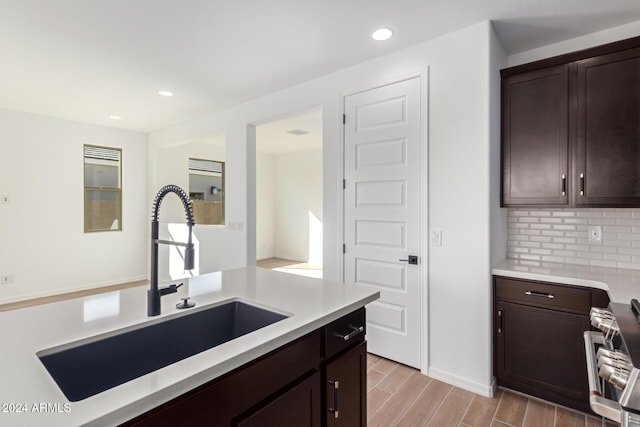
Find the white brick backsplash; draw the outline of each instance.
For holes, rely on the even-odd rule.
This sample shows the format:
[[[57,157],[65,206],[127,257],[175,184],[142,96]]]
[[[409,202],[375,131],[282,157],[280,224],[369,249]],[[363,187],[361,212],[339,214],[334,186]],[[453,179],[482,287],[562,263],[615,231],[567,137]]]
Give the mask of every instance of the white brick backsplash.
[[[543,243],[542,246],[543,248],[554,249],[560,249],[560,250],[564,249],[564,244],[554,243]]]
[[[561,218],[552,217],[546,218],[548,217],[542,217],[544,218],[540,218],[540,222],[543,223],[555,223],[557,224],[562,223],[563,219]],[[523,219],[525,218],[520,218]]]
[[[613,210],[611,211],[605,211],[603,214],[604,218],[631,218],[633,214],[629,211],[625,211]]]
[[[541,261],[566,263],[578,265],[610,267],[634,270],[640,270],[640,209],[607,209],[599,208],[577,209],[509,209],[507,217],[507,258],[519,259],[525,262]],[[592,242],[588,240],[588,226],[602,226],[602,242]]]
[[[565,210],[554,210],[556,211],[552,211],[552,216],[563,217],[572,217],[576,216],[576,212],[575,211]]]
[[[556,256],[542,256],[542,260],[548,262],[564,263],[565,262],[565,258]]]

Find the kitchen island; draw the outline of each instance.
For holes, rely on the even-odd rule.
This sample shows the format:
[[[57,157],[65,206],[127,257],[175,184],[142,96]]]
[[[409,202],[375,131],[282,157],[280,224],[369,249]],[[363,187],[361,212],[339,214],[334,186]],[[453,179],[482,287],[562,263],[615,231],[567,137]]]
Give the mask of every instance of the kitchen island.
[[[0,425],[68,426],[87,425],[117,425],[135,418],[302,338],[356,311],[379,296],[378,292],[325,280],[314,279],[252,267],[208,274],[184,280],[185,285],[177,293],[162,297],[162,315],[152,318],[146,315],[147,287],[140,287],[0,313],[0,331],[3,341],[0,369]],[[233,300],[238,300],[289,316],[284,319],[258,330],[77,402],[69,402],[37,356],[38,352],[69,343],[90,339],[95,336],[160,321]],[[195,308],[178,310],[175,303],[189,295],[197,304]]]

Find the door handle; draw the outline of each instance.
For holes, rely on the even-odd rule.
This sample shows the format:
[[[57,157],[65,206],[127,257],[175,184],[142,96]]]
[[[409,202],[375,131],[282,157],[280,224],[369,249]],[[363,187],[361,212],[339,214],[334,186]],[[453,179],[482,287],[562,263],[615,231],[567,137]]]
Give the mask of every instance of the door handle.
[[[419,257],[414,255],[410,255],[409,254],[408,259],[401,259],[398,261],[404,262],[408,262],[408,264],[414,265],[418,265],[418,259]]]

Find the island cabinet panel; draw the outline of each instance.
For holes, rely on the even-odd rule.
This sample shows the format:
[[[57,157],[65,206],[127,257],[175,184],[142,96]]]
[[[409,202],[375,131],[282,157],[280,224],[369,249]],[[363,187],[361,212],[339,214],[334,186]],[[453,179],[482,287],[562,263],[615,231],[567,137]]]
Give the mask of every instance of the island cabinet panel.
[[[361,391],[366,391],[367,360],[366,343],[363,342],[356,347],[350,350],[342,356],[337,358],[326,365],[326,414],[328,427],[351,427],[366,426],[366,394]]]
[[[494,372],[498,385],[590,413],[583,332],[591,329],[589,315],[590,306],[606,306],[608,299],[605,292],[601,290],[543,282],[498,277],[494,277]]]
[[[235,424],[239,427],[255,427],[278,426],[305,427],[321,427],[321,372],[317,372],[288,391],[279,396],[273,401],[254,412],[245,419]]]
[[[290,427],[318,427],[326,425],[366,426],[366,352],[364,307],[353,312],[305,336],[202,386],[184,394],[124,424],[128,426],[155,426],[201,425],[232,427],[275,426]],[[328,405],[334,405],[334,396],[327,398],[334,387],[326,381],[328,377],[336,378],[341,386],[336,397],[340,408],[339,416],[340,424],[329,421]]]
[[[502,70],[502,206],[597,207],[640,207],[640,92],[640,37],[630,39]]]
[[[503,152],[503,203],[510,205],[527,205],[534,204],[557,205],[566,205],[568,200],[567,191],[569,169],[568,158],[568,65],[558,66],[508,77],[503,80],[502,90],[503,114],[502,124]]]

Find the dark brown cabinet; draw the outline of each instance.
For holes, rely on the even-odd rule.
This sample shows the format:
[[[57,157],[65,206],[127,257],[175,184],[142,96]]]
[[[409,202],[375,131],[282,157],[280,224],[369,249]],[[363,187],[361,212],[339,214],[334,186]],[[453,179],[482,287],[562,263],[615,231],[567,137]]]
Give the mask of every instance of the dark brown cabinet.
[[[569,169],[568,158],[568,65],[558,66],[511,76],[504,79],[502,96],[503,110],[502,132],[503,138],[503,203],[507,205],[531,204],[566,205],[568,201],[567,190]]]
[[[246,418],[236,424],[239,427],[263,427],[268,426],[291,427],[321,427],[321,377],[320,372],[317,372],[310,377],[290,390],[284,393],[268,404],[254,412]]]
[[[587,379],[583,332],[590,329],[589,311],[591,306],[604,307],[609,303],[605,292],[600,290],[533,281],[494,277],[494,372],[498,385],[583,411],[589,412]]]
[[[502,206],[514,206],[632,207],[640,205],[640,37],[502,70]]]
[[[577,153],[575,167],[578,179],[575,192],[576,205],[601,205],[640,206],[640,47],[584,60],[577,62],[577,136],[576,143]]]
[[[359,391],[366,390],[366,369],[367,365],[366,356],[366,343],[363,342],[342,356],[327,364],[326,369],[326,414],[328,427],[349,427],[366,426],[366,395]]]
[[[227,374],[213,380],[146,413],[124,424],[128,426],[153,426],[204,425],[229,427],[278,426],[286,427],[366,426],[366,367],[365,310],[361,308]],[[334,414],[336,403],[339,410],[337,418]]]

